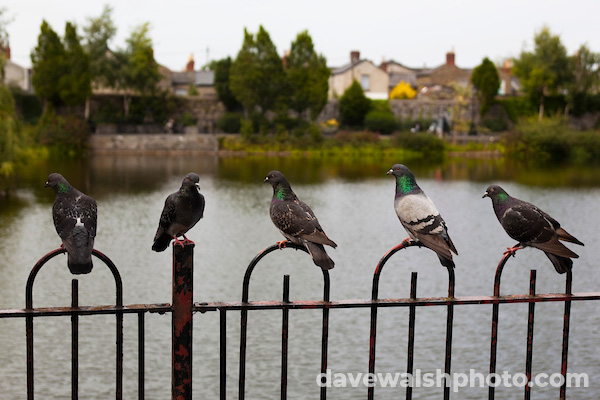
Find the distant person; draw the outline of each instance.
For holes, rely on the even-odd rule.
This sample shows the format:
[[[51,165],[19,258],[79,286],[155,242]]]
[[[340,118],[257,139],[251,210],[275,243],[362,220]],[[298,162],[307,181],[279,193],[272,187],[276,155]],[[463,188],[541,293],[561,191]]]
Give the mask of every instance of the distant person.
[[[169,118],[165,125],[165,131],[170,134],[174,133],[174,120],[173,118]]]

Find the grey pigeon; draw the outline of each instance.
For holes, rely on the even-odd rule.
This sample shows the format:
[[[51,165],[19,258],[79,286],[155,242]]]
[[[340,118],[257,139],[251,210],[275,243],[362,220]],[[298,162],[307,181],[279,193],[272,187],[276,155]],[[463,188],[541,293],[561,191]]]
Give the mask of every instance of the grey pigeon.
[[[270,216],[274,224],[279,230],[285,238],[295,244],[305,246],[312,257],[315,264],[324,270],[328,270],[334,268],[334,262],[327,254],[323,245],[328,245],[335,248],[338,245],[328,238],[321,227],[315,215],[308,205],[298,199],[285,176],[279,171],[270,171],[264,180],[273,186],[273,195],[270,207]]]
[[[542,250],[550,260],[557,272],[561,274],[571,269],[573,264],[571,258],[579,258],[576,254],[562,244],[559,240],[570,242],[583,246],[583,243],[565,231],[558,222],[533,204],[514,198],[507,194],[505,190],[496,185],[490,185],[482,198],[489,197],[492,201],[494,211],[500,223],[508,235],[519,243],[504,253],[513,255],[518,249],[529,246]]]
[[[152,250],[159,252],[164,251],[168,246],[171,240],[174,239],[176,244],[183,246],[186,243],[193,243],[185,235],[203,216],[205,205],[205,201],[204,196],[200,193],[199,176],[194,173],[188,173],[183,180],[179,190],[171,194],[166,198],[165,203],[160,219],[158,228],[154,238]],[[176,238],[182,235],[186,242],[181,242]]]
[[[93,267],[92,260],[92,254],[97,224],[97,205],[94,199],[82,193],[75,188],[59,173],[51,173],[44,185],[51,188],[55,191],[55,199],[52,211],[55,228],[67,252],[68,269],[74,274],[85,274],[90,273]]]
[[[414,175],[405,165],[395,164],[386,174],[396,177],[396,185],[394,205],[397,216],[411,239],[419,242],[436,253],[442,265],[451,270],[455,267],[452,257],[451,251],[458,255],[456,248],[449,236],[446,224],[432,201],[421,189],[418,185]]]

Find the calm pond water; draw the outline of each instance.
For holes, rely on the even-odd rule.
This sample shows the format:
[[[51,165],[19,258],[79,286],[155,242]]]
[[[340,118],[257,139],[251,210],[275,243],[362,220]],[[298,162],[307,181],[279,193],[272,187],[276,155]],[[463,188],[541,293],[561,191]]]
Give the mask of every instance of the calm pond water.
[[[22,171],[17,192],[0,203],[0,308],[24,308],[25,285],[30,270],[39,258],[60,244],[50,213],[54,194],[42,187],[49,172],[62,172],[75,187],[97,199],[99,214],[96,248],[110,257],[120,270],[124,287],[124,304],[171,302],[171,252],[155,253],[150,248],[165,197],[178,188],[186,172],[198,172],[206,202],[205,218],[187,235],[195,242],[195,301],[240,301],[245,267],[260,250],[282,239],[267,215],[272,189],[261,181],[271,168],[285,172],[298,196],[312,206],[326,232],[340,247],[327,250],[337,264],[331,275],[331,300],[370,298],[373,270],[384,253],[407,236],[393,210],[394,179],[384,174],[397,160],[370,160],[189,156],[170,157],[102,155],[76,162],[50,162]],[[437,166],[407,162],[444,217],[460,255],[456,259],[456,296],[492,295],[495,268],[506,247],[515,244],[499,226],[489,200],[480,198],[489,184],[500,183],[511,195],[534,203],[561,222],[566,229],[585,243],[585,247],[569,246],[581,256],[574,263],[573,292],[600,291],[600,273],[598,269],[600,170],[571,168],[537,169],[497,159],[493,160],[449,160]],[[279,399],[281,313],[277,312],[250,312],[248,338],[247,399]],[[94,316],[80,319],[80,399],[106,399],[114,397],[114,317]],[[36,394],[43,399],[70,398],[70,318],[36,318]],[[250,287],[250,300],[280,300],[283,274],[291,274],[291,300],[321,299],[323,275],[306,254],[289,250],[270,254],[256,269]],[[317,398],[319,391],[315,379],[320,370],[320,311],[300,310],[290,312],[289,398]],[[570,399],[593,399],[600,390],[599,303],[578,301],[572,305],[569,371],[589,374],[590,389],[568,389]],[[448,279],[435,254],[427,249],[412,248],[396,254],[383,271],[379,297],[409,297],[411,271],[419,272],[418,296],[444,296]],[[333,372],[368,372],[369,309],[333,310],[330,314],[329,366]],[[489,366],[490,306],[456,306],[452,372],[486,372]],[[194,316],[194,398],[217,398],[219,370],[218,313]],[[170,398],[170,314],[146,316],[146,398],[160,400]],[[22,399],[26,391],[25,320],[0,319],[0,398]],[[537,304],[536,309],[533,374],[560,372],[563,303]],[[526,249],[509,261],[503,275],[502,294],[528,293],[529,269],[538,269],[537,293],[563,292],[565,277],[557,275],[546,257],[538,250]],[[408,309],[380,309],[377,343],[377,372],[405,372]],[[415,367],[427,373],[444,368],[446,308],[417,309]],[[497,371],[524,372],[528,305],[501,306]],[[33,306],[66,306],[70,304],[70,279],[65,256],[58,256],[37,275]],[[80,277],[80,305],[114,304],[114,287],[111,275],[98,261],[91,275]],[[125,362],[124,399],[137,398],[137,317],[125,315]],[[228,319],[228,396],[236,399],[239,338],[239,313],[230,312]],[[328,391],[329,399],[365,399],[367,387],[354,388],[333,388]],[[487,397],[487,388],[471,388],[452,396],[457,399],[478,399]],[[415,399],[441,399],[441,388],[414,389]],[[405,389],[376,388],[377,399],[403,398]],[[534,398],[557,398],[558,388],[534,388]],[[498,398],[520,398],[523,389],[498,388]]]

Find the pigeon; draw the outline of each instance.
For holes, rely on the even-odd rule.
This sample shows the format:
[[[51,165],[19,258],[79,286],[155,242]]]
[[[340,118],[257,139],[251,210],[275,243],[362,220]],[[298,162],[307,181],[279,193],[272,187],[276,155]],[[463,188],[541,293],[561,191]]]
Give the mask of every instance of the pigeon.
[[[421,189],[418,185],[414,175],[405,165],[396,164],[385,174],[392,175],[396,178],[396,186],[394,204],[395,211],[401,223],[406,230],[410,238],[418,242],[437,253],[440,263],[449,269],[453,269],[455,265],[452,259],[451,251],[458,255],[456,248],[449,236],[446,224],[432,201]]]
[[[160,219],[158,228],[154,238],[152,249],[157,252],[163,252],[169,245],[171,239],[174,239],[174,245],[194,244],[185,235],[203,216],[205,205],[205,201],[204,196],[200,193],[199,176],[194,173],[188,173],[183,180],[181,187],[178,191],[171,194],[166,198],[165,203]],[[178,240],[177,236],[183,236],[184,242]]]
[[[509,248],[505,254],[513,255],[518,250],[526,246],[534,247],[543,251],[550,260],[559,274],[565,273],[572,268],[572,258],[578,258],[579,256],[562,244],[559,240],[570,242],[583,246],[584,244],[564,230],[557,221],[533,204],[514,198],[507,194],[505,190],[496,185],[491,185],[486,190],[482,198],[489,197],[492,201],[493,209],[500,223],[508,235],[519,242],[516,246]]]
[[[76,189],[59,173],[53,173],[48,176],[45,186],[52,188],[55,192],[55,199],[52,210],[54,224],[57,232],[67,253],[67,261],[68,267],[72,274],[85,274],[90,273],[93,267],[92,260],[92,252],[96,235],[97,219],[97,204],[95,200]]]
[[[328,238],[319,223],[313,211],[305,203],[298,199],[285,176],[279,171],[270,171],[264,180],[273,186],[273,195],[270,207],[270,216],[272,221],[286,239],[295,244],[304,246],[312,257],[314,264],[320,267],[325,271],[334,268],[334,262],[327,254],[323,245],[328,245],[336,248],[337,244]],[[285,241],[281,241],[280,247]]]

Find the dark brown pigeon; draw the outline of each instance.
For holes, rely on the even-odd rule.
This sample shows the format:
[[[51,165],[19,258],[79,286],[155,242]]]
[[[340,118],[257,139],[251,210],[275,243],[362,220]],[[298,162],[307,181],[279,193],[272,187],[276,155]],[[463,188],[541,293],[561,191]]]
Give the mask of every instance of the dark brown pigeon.
[[[315,215],[308,205],[298,199],[286,178],[280,171],[270,171],[264,180],[273,186],[273,195],[270,207],[270,216],[274,224],[279,230],[285,238],[295,244],[305,246],[312,257],[315,264],[324,270],[328,270],[334,268],[334,262],[327,254],[323,245],[328,245],[335,248],[338,245],[328,238],[321,227]]]
[[[490,185],[482,197],[489,197],[492,201],[494,211],[500,223],[508,235],[519,243],[505,252],[513,255],[518,249],[529,246],[542,250],[550,260],[557,272],[561,274],[566,272],[572,268],[572,258],[580,257],[562,244],[559,240],[570,242],[583,246],[584,244],[564,230],[557,221],[533,204],[514,198],[507,194],[505,190],[496,185]]]
[[[74,274],[85,274],[90,273],[93,267],[92,260],[92,252],[96,235],[97,217],[97,205],[94,199],[82,193],[70,185],[68,181],[59,173],[51,173],[44,185],[51,188],[55,191],[55,199],[52,211],[55,228],[67,252],[69,270]]]
[[[205,201],[204,196],[200,193],[199,176],[194,173],[188,173],[183,180],[181,187],[178,191],[171,194],[166,198],[165,203],[160,219],[158,228],[154,238],[152,250],[159,252],[164,251],[168,246],[171,240],[174,239],[174,243],[182,246],[186,243],[193,243],[185,235],[203,216],[205,205]],[[186,242],[181,242],[176,238],[182,235]]]

